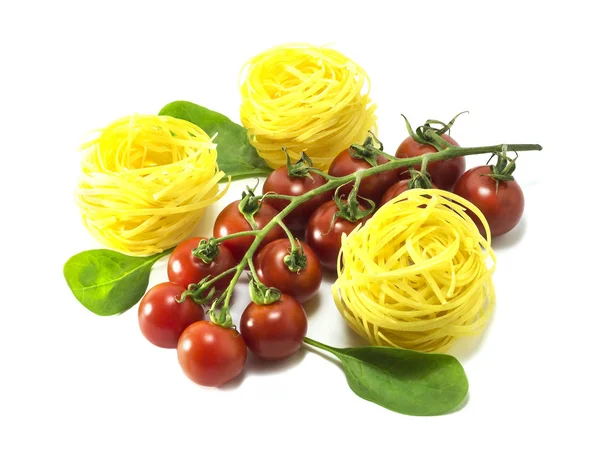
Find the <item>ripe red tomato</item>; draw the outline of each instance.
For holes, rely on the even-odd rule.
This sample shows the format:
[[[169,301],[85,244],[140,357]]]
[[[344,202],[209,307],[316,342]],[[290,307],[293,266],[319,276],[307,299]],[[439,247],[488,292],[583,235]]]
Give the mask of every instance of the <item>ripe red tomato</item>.
[[[177,346],[178,359],[181,367],[185,374],[194,382],[204,386],[219,386],[224,384],[236,377],[242,372],[247,358],[247,350],[243,337],[235,330],[231,328],[225,328],[208,321],[201,321],[191,325],[182,333]]]
[[[186,240],[179,244],[171,254],[168,263],[168,277],[171,282],[179,284],[185,287],[193,283],[197,283],[209,275],[214,277],[237,265],[235,259],[231,252],[225,246],[221,245],[217,257],[209,264],[204,263],[201,259],[192,255],[192,250],[197,247],[201,240],[208,240],[203,237],[195,237]],[[213,285],[218,292],[223,291],[227,288],[233,276],[233,273],[216,281]]]
[[[332,219],[338,209],[334,200],[325,203],[318,208],[310,217],[306,231],[305,241],[313,250],[319,258],[322,267],[331,270],[336,270],[338,256],[341,246],[341,237],[343,233],[348,234],[361,223],[365,223],[369,217],[365,217],[355,222],[352,222],[342,218],[336,217],[332,227]],[[366,210],[366,208],[361,205],[361,209]]]
[[[451,191],[460,175],[465,171],[466,165],[465,157],[461,156],[441,161],[432,162],[427,165],[427,170],[431,177],[432,182],[437,185],[440,189]],[[399,158],[405,158],[421,156],[428,153],[435,153],[438,151],[432,146],[418,143],[411,137],[407,137],[400,145],[396,152],[395,156]],[[446,134],[442,134],[441,137],[455,147],[459,145],[453,138]],[[401,177],[407,176],[408,172],[408,168],[402,168],[400,172]],[[413,168],[417,170],[422,168],[416,164]]]
[[[240,199],[229,204],[219,213],[214,224],[213,233],[215,237],[222,237],[239,232],[252,230],[251,226],[238,208]],[[242,259],[253,242],[255,237],[251,236],[243,236],[224,241],[221,246],[229,249],[235,258],[237,264]],[[277,210],[268,204],[262,204],[260,208],[254,217],[258,229],[262,229],[278,214]],[[267,235],[261,243],[261,247],[274,240],[281,238],[285,236],[283,229],[279,226],[275,226]]]
[[[496,194],[496,180],[486,175],[491,173],[490,166],[478,166],[467,171],[459,178],[453,192],[473,203],[483,213],[489,224],[491,236],[495,237],[506,233],[515,227],[520,220],[524,209],[524,196],[521,188],[515,180],[507,181],[499,181],[498,190]],[[477,217],[469,213],[477,225],[481,233],[485,235],[482,223]]]
[[[302,306],[291,296],[282,293],[280,301],[267,305],[261,305],[251,302],[243,312],[240,322],[240,329],[243,337],[248,347],[254,354],[263,359],[272,360],[282,359],[290,356],[300,348],[307,331],[307,316]]]
[[[409,189],[409,185],[410,179],[404,179],[406,180],[401,180],[392,185],[384,194],[381,200],[380,205],[381,206],[393,199]],[[436,185],[432,184],[432,188],[437,189]]]
[[[378,174],[369,176],[362,179],[358,191],[358,195],[372,200],[377,204],[380,200],[382,195],[398,178],[398,170],[390,170]],[[370,163],[362,159],[354,158],[351,154],[350,150],[346,149],[337,155],[331,165],[328,172],[330,176],[341,177],[360,171],[372,168]],[[354,183],[350,183],[340,188],[339,193],[347,196],[350,192]],[[378,166],[386,163],[390,160],[383,155],[379,155],[377,159]]]
[[[299,303],[303,303],[312,298],[318,292],[322,279],[321,265],[315,252],[304,242],[299,242],[306,257],[306,267],[297,272],[291,271],[285,263],[284,258],[290,254],[291,245],[289,239],[285,238],[273,241],[260,250],[254,257],[254,264],[259,280],[268,287],[273,287],[295,298]]]
[[[143,335],[154,345],[165,348],[175,348],[182,332],[190,325],[205,318],[203,308],[189,298],[180,303],[176,301],[186,289],[185,287],[171,282],[164,282],[152,287],[144,296],[140,303],[138,310],[138,322]]]
[[[312,179],[309,177],[293,177],[288,175],[287,167],[280,167],[271,173],[265,181],[262,192],[264,194],[268,192],[273,192],[284,195],[299,196],[307,192],[326,184],[327,180],[322,176],[317,173],[311,173]],[[284,222],[292,231],[296,232],[304,229],[311,213],[322,204],[332,198],[332,192],[324,192],[314,197],[302,204],[292,211],[285,217]],[[267,197],[264,202],[272,206],[279,211],[283,210],[289,203],[289,201]]]

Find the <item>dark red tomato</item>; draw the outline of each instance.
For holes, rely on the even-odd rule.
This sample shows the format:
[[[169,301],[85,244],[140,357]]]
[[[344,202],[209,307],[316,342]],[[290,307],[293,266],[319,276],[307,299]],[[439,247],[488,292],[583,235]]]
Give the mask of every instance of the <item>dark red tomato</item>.
[[[240,201],[239,199],[226,206],[219,214],[216,219],[214,226],[213,233],[215,237],[222,237],[240,232],[253,230],[251,226],[238,208]],[[233,255],[237,263],[242,259],[254,240],[255,236],[243,236],[224,241],[221,246],[229,249]],[[277,210],[268,204],[262,204],[259,210],[254,216],[258,229],[262,229],[278,214]],[[275,226],[267,235],[261,243],[261,247],[274,240],[285,237],[283,229],[279,226]]]
[[[380,205],[381,206],[408,190],[408,186],[410,181],[409,179],[405,179],[397,182],[390,187],[384,194],[381,200]],[[432,188],[437,189],[436,185],[432,184]]]
[[[441,161],[432,162],[427,165],[427,170],[431,177],[432,182],[437,185],[440,189],[451,191],[461,174],[465,171],[466,167],[465,158],[462,156]],[[400,145],[396,152],[395,157],[404,158],[421,156],[428,153],[435,153],[438,151],[432,146],[418,143],[411,137],[407,137]],[[454,146],[458,146],[458,144],[453,138],[446,134],[442,134],[442,138]],[[408,168],[404,168],[400,173],[401,177],[408,176]],[[418,164],[412,167],[417,170],[421,168]]]
[[[319,258],[322,267],[331,270],[335,270],[337,266],[337,260],[341,245],[341,237],[343,233],[348,234],[361,223],[365,223],[369,217],[354,222],[338,217],[335,220],[332,227],[332,219],[338,209],[334,200],[325,203],[318,208],[310,217],[306,231],[305,241],[313,250]],[[367,208],[360,206],[363,210]]]
[[[374,175],[362,179],[358,191],[359,196],[370,199],[377,203],[379,202],[383,194],[398,178],[398,174],[397,170],[390,170]],[[331,164],[328,172],[331,176],[342,177],[359,171],[368,169],[373,167],[367,161],[352,157],[349,148],[338,154]],[[352,188],[353,182],[342,187],[339,192],[347,196]],[[390,160],[383,155],[379,155],[377,159],[378,166],[386,163]]]
[[[247,357],[246,345],[242,336],[235,330],[231,328],[225,328],[208,321],[203,321],[192,324],[184,331],[179,340],[177,347],[178,360],[185,374],[195,383],[205,386],[221,386],[239,375],[243,370]]]
[[[282,292],[295,298],[299,303],[303,303],[312,298],[318,292],[322,279],[321,265],[315,252],[304,242],[300,242],[306,257],[306,267],[297,272],[291,271],[285,263],[284,258],[290,254],[291,247],[289,239],[283,238],[272,242],[260,250],[253,260],[259,280],[267,286],[276,288]]]
[[[218,256],[209,264],[204,263],[201,259],[192,255],[192,250],[197,247],[199,243],[205,237],[195,237],[186,240],[178,245],[171,254],[168,263],[168,277],[171,282],[179,284],[185,287],[193,283],[197,283],[209,275],[214,277],[235,266],[236,261],[231,252],[223,245],[220,246]],[[213,285],[217,291],[222,291],[226,289],[233,276],[233,273],[216,281]]]
[[[260,358],[270,360],[276,360],[288,357],[299,349],[307,332],[307,316],[302,306],[291,296],[283,294],[280,301],[267,305],[261,305],[251,302],[243,312],[240,322],[240,329],[243,337],[249,349]]]
[[[290,177],[287,171],[287,167],[280,167],[271,173],[267,178],[263,186],[263,194],[269,192],[273,192],[284,195],[299,196],[318,187],[326,184],[327,180],[322,176],[317,173],[311,173],[312,179],[309,177]],[[294,232],[305,229],[306,224],[311,213],[322,204],[332,198],[332,192],[325,192],[320,194],[300,205],[286,216],[284,220],[285,224]],[[279,211],[283,210],[289,203],[289,201],[267,197],[264,202],[272,206]]]
[[[169,282],[164,282],[153,287],[146,293],[140,303],[138,311],[138,322],[143,335],[154,345],[165,348],[176,348],[178,340],[183,331],[191,324],[204,319],[204,309],[189,298],[180,303],[176,301],[185,290],[183,286]]]
[[[469,170],[460,177],[454,189],[454,193],[473,203],[483,213],[489,224],[491,236],[495,237],[506,233],[515,227],[520,220],[524,210],[524,196],[522,190],[516,181],[501,181],[498,186],[498,190],[496,194],[496,180],[484,175],[491,173],[489,166],[479,166]],[[484,229],[480,220],[471,213],[469,213],[477,225],[481,233],[485,235]]]

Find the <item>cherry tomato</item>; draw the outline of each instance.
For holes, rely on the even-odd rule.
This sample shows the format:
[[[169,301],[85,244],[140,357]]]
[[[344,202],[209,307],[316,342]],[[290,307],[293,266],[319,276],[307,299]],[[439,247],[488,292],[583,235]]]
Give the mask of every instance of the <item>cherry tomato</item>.
[[[451,191],[457,180],[465,170],[466,166],[465,158],[462,156],[440,161],[432,162],[427,165],[427,170],[431,177],[432,182],[437,185],[441,189]],[[436,153],[437,149],[430,145],[425,145],[418,143],[411,137],[407,137],[400,145],[396,152],[395,156],[401,158],[415,157],[430,153]],[[453,138],[446,134],[442,134],[441,137],[455,147],[459,145]],[[408,168],[403,168],[400,171],[401,178],[408,175]],[[413,169],[420,170],[420,165],[415,165]]]
[[[309,177],[293,177],[288,175],[287,167],[280,167],[271,173],[267,178],[263,186],[263,194],[269,192],[273,192],[284,195],[299,196],[318,187],[326,184],[327,180],[322,176],[317,173],[311,173],[312,179]],[[332,198],[332,192],[323,192],[298,206],[285,217],[284,222],[293,232],[305,229],[306,224],[311,213],[322,204]],[[272,206],[279,211],[283,210],[289,203],[289,201],[267,197],[264,202]]]
[[[204,386],[219,386],[224,384],[236,377],[242,372],[247,358],[247,350],[243,337],[235,330],[231,328],[225,328],[208,321],[201,321],[191,325],[182,333],[177,346],[178,359],[181,367],[185,374],[194,382]]]
[[[315,252],[304,242],[299,242],[306,257],[306,267],[298,271],[290,271],[283,259],[290,254],[291,246],[289,238],[284,238],[273,241],[259,251],[253,260],[259,280],[267,286],[276,288],[283,293],[293,296],[299,303],[303,303],[310,299],[316,294],[320,287],[322,278],[321,265]]]
[[[348,234],[361,223],[365,223],[369,217],[353,222],[342,218],[336,217],[332,227],[332,219],[338,209],[334,200],[325,203],[318,208],[310,217],[306,231],[305,241],[313,250],[319,258],[322,267],[332,270],[336,269],[338,256],[341,246],[341,237],[343,233]],[[361,205],[361,209],[367,209]]]
[[[381,206],[398,196],[409,189],[409,185],[410,179],[406,179],[397,182],[390,187],[384,194],[381,200],[380,205]],[[436,185],[432,184],[432,188],[437,189]]]
[[[219,214],[216,219],[214,226],[213,233],[215,237],[222,237],[239,232],[252,230],[251,226],[238,208],[240,201],[239,199],[226,206]],[[242,259],[247,251],[253,243],[255,237],[251,236],[243,236],[223,241],[221,246],[229,249],[235,258],[237,264]],[[258,229],[262,229],[278,214],[277,210],[268,204],[263,203],[254,217]],[[261,247],[274,240],[285,237],[283,229],[279,226],[275,226],[265,237],[261,243]]]
[[[489,166],[478,166],[467,171],[459,178],[453,192],[473,203],[483,213],[489,224],[491,236],[495,237],[506,233],[515,227],[520,220],[524,209],[524,196],[522,190],[516,181],[500,181],[496,192],[496,181],[487,175],[491,173]],[[485,234],[481,221],[471,213],[469,213],[477,225],[481,233]]]
[[[358,191],[358,195],[364,198],[370,199],[377,203],[379,202],[383,194],[398,178],[398,170],[390,170],[378,174],[369,176],[362,179]],[[341,177],[363,170],[372,168],[371,164],[365,160],[353,157],[348,148],[337,155],[331,165],[328,172],[331,176]],[[339,193],[347,196],[352,188],[353,183],[350,183],[340,188]],[[390,160],[383,155],[379,155],[377,159],[378,166],[386,163]]]
[[[171,254],[168,263],[168,277],[171,282],[179,284],[185,287],[193,283],[197,283],[209,275],[214,277],[236,266],[236,261],[232,254],[225,246],[221,245],[217,257],[209,264],[204,263],[201,259],[192,255],[192,250],[198,246],[199,242],[206,238],[200,237],[195,237],[186,240],[179,244]],[[233,276],[233,273],[216,281],[213,285],[217,291],[222,291],[226,289]]]
[[[251,302],[243,312],[240,322],[240,329],[243,337],[248,347],[254,354],[263,359],[272,360],[282,359],[290,356],[300,348],[307,331],[307,316],[302,306],[291,296],[282,293],[280,301],[267,305],[261,305]]]
[[[140,303],[138,310],[138,322],[143,335],[154,345],[165,348],[175,348],[181,333],[191,324],[204,319],[204,309],[189,298],[180,303],[176,301],[186,289],[185,287],[171,282],[164,282],[153,287],[146,293]]]

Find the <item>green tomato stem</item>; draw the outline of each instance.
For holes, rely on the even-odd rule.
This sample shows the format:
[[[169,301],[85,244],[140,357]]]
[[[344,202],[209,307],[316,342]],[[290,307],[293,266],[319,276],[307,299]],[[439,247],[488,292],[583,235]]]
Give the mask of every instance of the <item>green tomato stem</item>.
[[[258,280],[258,276],[254,265],[252,258],[248,260],[248,264],[249,270],[251,274],[253,279],[255,279],[257,282],[261,282]]]
[[[217,238],[214,238],[214,242],[218,244],[222,243],[224,241],[232,239],[239,237],[250,236],[258,236],[260,232],[260,230],[252,230],[248,231],[242,231],[237,233],[231,234]]]
[[[259,199],[263,200],[269,198],[285,200],[291,201],[295,198],[297,198],[295,196],[280,194],[268,192],[258,197]]]
[[[296,240],[293,235],[289,229],[283,222],[283,221],[278,220],[278,222],[280,226],[284,231],[286,235],[290,242],[292,252],[297,250]]]
[[[211,278],[205,282],[201,283],[207,287],[213,284],[219,280],[220,279],[229,275],[237,270],[237,266],[235,266]]]
[[[388,155],[390,162],[372,167],[355,173],[340,177],[334,177],[313,167],[308,170],[318,173],[329,181],[325,184],[296,197],[292,197],[289,204],[282,210],[261,230],[246,231],[219,238],[217,242],[236,237],[250,235],[255,236],[254,241],[238,265],[234,275],[226,291],[223,306],[223,310],[227,313],[234,286],[238,281],[241,274],[268,233],[277,225],[281,226],[285,217],[299,205],[325,192],[332,191],[345,184],[356,181],[357,177],[365,177],[404,167],[411,167],[415,165],[421,165],[425,158],[428,163],[456,157],[490,153],[499,153],[509,151],[519,152],[524,151],[539,151],[543,148],[537,144],[502,144],[490,146],[472,147],[457,147],[451,145],[433,132],[432,137],[440,144],[444,146],[444,150],[434,153],[430,153],[425,156],[420,156],[408,158],[397,158]],[[320,346],[318,342],[308,339],[304,339],[307,343],[327,350],[327,348]]]

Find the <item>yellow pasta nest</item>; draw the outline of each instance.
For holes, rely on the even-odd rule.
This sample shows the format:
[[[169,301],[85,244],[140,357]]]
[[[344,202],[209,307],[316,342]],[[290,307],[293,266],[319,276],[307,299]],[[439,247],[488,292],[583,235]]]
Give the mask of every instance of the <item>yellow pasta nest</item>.
[[[447,350],[458,337],[477,334],[482,331],[492,312],[495,298],[492,276],[496,260],[491,246],[487,221],[474,205],[454,194],[445,191],[416,189],[407,191],[385,205],[363,226],[344,237],[338,267],[338,279],[331,288],[337,308],[353,330],[368,340],[371,344],[398,347],[429,352]],[[488,237],[484,238],[465,210],[471,210],[483,223]]]
[[[80,208],[84,223],[95,238],[110,248],[132,255],[147,255],[161,252],[176,245],[188,236],[201,219],[204,208],[222,197],[226,189],[220,192],[217,184],[225,174],[218,169],[216,145],[202,129],[187,121],[166,116],[134,115],[114,121],[83,146],[82,175],[76,194],[76,201]]]
[[[248,130],[250,141],[270,167],[277,168],[285,165],[286,159],[281,147],[285,147],[293,160],[299,159],[303,150],[309,155],[316,167],[326,171],[334,157],[352,144],[362,142],[375,124],[375,107],[369,96],[369,80],[365,71],[357,64],[339,52],[332,49],[304,44],[291,44],[272,48],[250,59],[242,70],[242,81],[240,85],[242,100],[240,115],[242,123]]]

